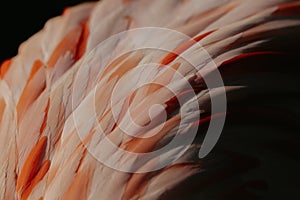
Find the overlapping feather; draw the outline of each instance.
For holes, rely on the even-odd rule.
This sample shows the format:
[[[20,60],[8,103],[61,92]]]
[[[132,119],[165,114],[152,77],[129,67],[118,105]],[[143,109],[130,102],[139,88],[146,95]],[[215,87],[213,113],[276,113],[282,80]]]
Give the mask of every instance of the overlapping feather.
[[[213,59],[224,78],[230,108],[234,111],[238,101],[246,95],[254,95],[262,91],[275,91],[276,87],[267,81],[272,75],[274,59],[284,63],[296,53],[291,51],[299,43],[300,23],[300,1],[278,0],[261,1],[257,0],[151,0],[104,0],[96,3],[86,3],[67,9],[62,16],[49,20],[44,29],[22,44],[17,56],[2,64],[0,86],[0,165],[0,199],[43,199],[47,200],[62,199],[151,199],[174,198],[175,190],[179,184],[188,182],[195,186],[208,182],[217,184],[220,172],[226,168],[211,171],[197,156],[202,140],[197,139],[180,161],[160,170],[142,174],[120,172],[110,168],[97,161],[87,150],[86,146],[93,147],[109,159],[113,153],[101,147],[101,140],[95,136],[96,124],[90,123],[92,105],[95,96],[99,123],[110,140],[127,150],[135,152],[148,152],[168,143],[178,128],[180,118],[176,113],[170,117],[159,133],[150,139],[138,139],[125,135],[120,128],[115,128],[110,104],[112,89],[122,77],[126,77],[123,86],[119,88],[117,99],[131,98],[129,92],[136,83],[131,81],[142,79],[157,79],[165,85],[172,84],[180,91],[180,80],[171,80],[166,77],[172,76],[172,71],[167,70],[161,73],[161,69],[155,68],[142,73],[138,71],[130,75],[126,73],[143,63],[153,61],[157,63],[163,62],[191,78],[199,72],[179,58],[173,58],[165,52],[137,51],[124,56],[110,65],[101,66],[97,53],[94,49],[100,43],[114,34],[130,29],[149,26],[164,27],[180,31],[193,38],[203,46]],[[133,112],[133,118],[143,124],[149,123],[148,106],[156,103],[163,104],[173,97],[165,89],[153,85],[139,90],[126,106],[114,104],[119,113],[120,120],[129,125],[131,121],[122,115],[123,111],[130,108]],[[199,139],[202,135],[210,116],[210,98],[207,98],[207,90],[204,85],[196,81],[196,85],[201,112],[208,117],[200,121]],[[206,55],[199,50],[190,51],[195,45],[190,45],[181,52],[196,60],[198,65],[203,65],[200,72],[208,76],[213,68],[208,64],[203,64]],[[121,45],[130,44],[125,39],[118,44],[106,47],[105,56],[116,52]],[[237,156],[229,154],[218,160],[226,166],[235,166],[231,162]],[[191,187],[180,193],[182,199],[186,194],[196,199],[199,191]],[[187,112],[185,116],[189,118],[185,126],[191,129],[195,119],[191,116],[196,114]],[[166,153],[163,158],[174,157],[179,150],[175,150]],[[86,136],[83,141],[79,138],[76,127],[80,128]],[[182,40],[179,44],[173,43],[174,50],[187,42]],[[257,80],[268,82],[262,90]],[[87,58],[92,58],[88,66],[83,62]],[[158,122],[152,128],[147,134],[160,126]],[[78,116],[76,126],[73,119],[74,115]],[[188,129],[184,129],[181,134],[189,134]],[[155,159],[144,164],[150,166]],[[147,36],[141,41],[147,44]],[[208,159],[207,163],[219,163]],[[125,156],[123,162],[129,162]],[[80,85],[76,85],[75,78]],[[188,194],[189,189],[194,191]]]

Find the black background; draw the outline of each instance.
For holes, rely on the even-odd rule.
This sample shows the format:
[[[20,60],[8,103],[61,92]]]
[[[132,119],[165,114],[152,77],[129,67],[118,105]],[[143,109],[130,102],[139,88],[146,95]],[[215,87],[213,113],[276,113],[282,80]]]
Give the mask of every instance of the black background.
[[[24,1],[5,1],[5,3],[1,0],[0,7],[0,22],[1,26],[0,33],[0,64],[4,60],[12,57],[17,54],[19,45],[26,40],[31,36],[43,28],[45,22],[51,18],[62,14],[64,8],[83,2],[88,0],[44,0],[38,1],[26,0]]]

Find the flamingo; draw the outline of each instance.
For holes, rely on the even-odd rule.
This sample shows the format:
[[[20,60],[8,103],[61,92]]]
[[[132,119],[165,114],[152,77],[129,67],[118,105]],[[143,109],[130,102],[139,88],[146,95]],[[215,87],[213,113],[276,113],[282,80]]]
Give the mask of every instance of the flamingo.
[[[250,153],[263,155],[265,151],[260,150],[270,136],[274,137],[275,142],[269,145],[295,152],[299,139],[294,130],[287,130],[283,139],[264,130],[265,124],[290,123],[292,127],[299,128],[298,110],[293,111],[293,103],[282,103],[291,94],[299,92],[299,80],[296,76],[300,26],[300,1],[294,0],[145,0],[102,0],[97,2],[86,2],[65,9],[62,15],[49,20],[43,29],[22,43],[16,56],[3,62],[0,69],[0,199],[41,200],[132,199],[257,199],[261,193],[274,197],[267,191],[268,183],[275,179],[271,177],[267,182],[250,178],[258,175],[252,170],[264,165]],[[286,115],[278,117],[278,111],[267,105],[275,103]],[[286,164],[299,166],[299,159],[286,159]],[[229,124],[221,133],[216,129],[217,123],[222,129],[226,119]],[[240,173],[245,174],[244,180],[234,181]],[[279,180],[287,180],[278,175]],[[249,188],[260,192],[250,192]],[[240,125],[245,127],[241,132]],[[162,148],[171,144],[170,148]],[[209,126],[215,121],[214,127]]]

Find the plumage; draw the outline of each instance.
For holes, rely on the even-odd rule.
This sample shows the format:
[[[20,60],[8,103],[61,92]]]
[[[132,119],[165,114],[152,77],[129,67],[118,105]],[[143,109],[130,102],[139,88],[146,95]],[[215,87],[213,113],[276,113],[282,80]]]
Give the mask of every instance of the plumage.
[[[219,112],[214,115],[211,109],[212,98],[221,98],[224,91],[227,96],[229,119],[242,116],[241,112],[248,113],[250,118],[265,112],[258,107],[252,110],[243,104],[247,98],[256,97],[253,104],[259,99],[267,99],[265,93],[284,99],[287,91],[298,93],[299,79],[291,79],[288,73],[292,74],[296,67],[290,65],[289,61],[295,59],[298,53],[300,25],[300,1],[278,0],[151,0],[104,0],[97,2],[85,3],[66,9],[62,15],[48,21],[43,29],[21,45],[18,55],[1,65],[0,95],[0,199],[42,199],[46,200],[71,199],[185,199],[206,199],[205,192],[197,187],[221,187],[218,182],[232,174],[247,171],[247,163],[256,164],[250,155],[219,148],[203,160],[197,157],[210,121],[226,118],[220,104]],[[196,139],[189,144],[185,141],[159,153],[160,157],[150,156],[144,161],[139,153],[158,151],[175,137],[178,131],[182,141],[186,135],[196,132]],[[145,27],[159,27],[181,32],[182,37],[151,29],[140,37],[128,31]],[[218,69],[221,73],[225,87],[216,82],[213,88],[208,88],[206,80],[214,81],[214,74]],[[230,198],[229,194],[221,188],[212,199]],[[121,39],[114,42],[106,42],[110,37],[123,32]],[[161,161],[177,160],[160,169],[156,168]],[[111,168],[108,164],[125,169],[121,171]],[[121,54],[137,47],[149,47]],[[114,148],[110,147],[108,141],[116,144]],[[106,164],[99,162],[99,158],[106,160]],[[161,106],[151,111],[153,105]],[[235,140],[224,144],[231,144],[239,141]],[[151,51],[150,47],[162,48]],[[124,151],[133,153],[130,157]]]

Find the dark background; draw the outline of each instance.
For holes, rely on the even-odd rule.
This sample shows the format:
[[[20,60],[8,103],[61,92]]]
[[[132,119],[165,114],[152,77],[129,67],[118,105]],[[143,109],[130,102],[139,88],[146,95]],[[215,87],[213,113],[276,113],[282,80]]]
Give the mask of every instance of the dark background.
[[[0,32],[0,64],[4,60],[12,57],[17,54],[19,45],[26,40],[31,36],[43,28],[45,22],[51,18],[59,15],[63,12],[64,8],[70,6],[75,5],[81,2],[85,2],[88,0],[44,0],[40,1],[27,0],[23,1],[1,1],[0,6],[0,23],[1,27]]]

